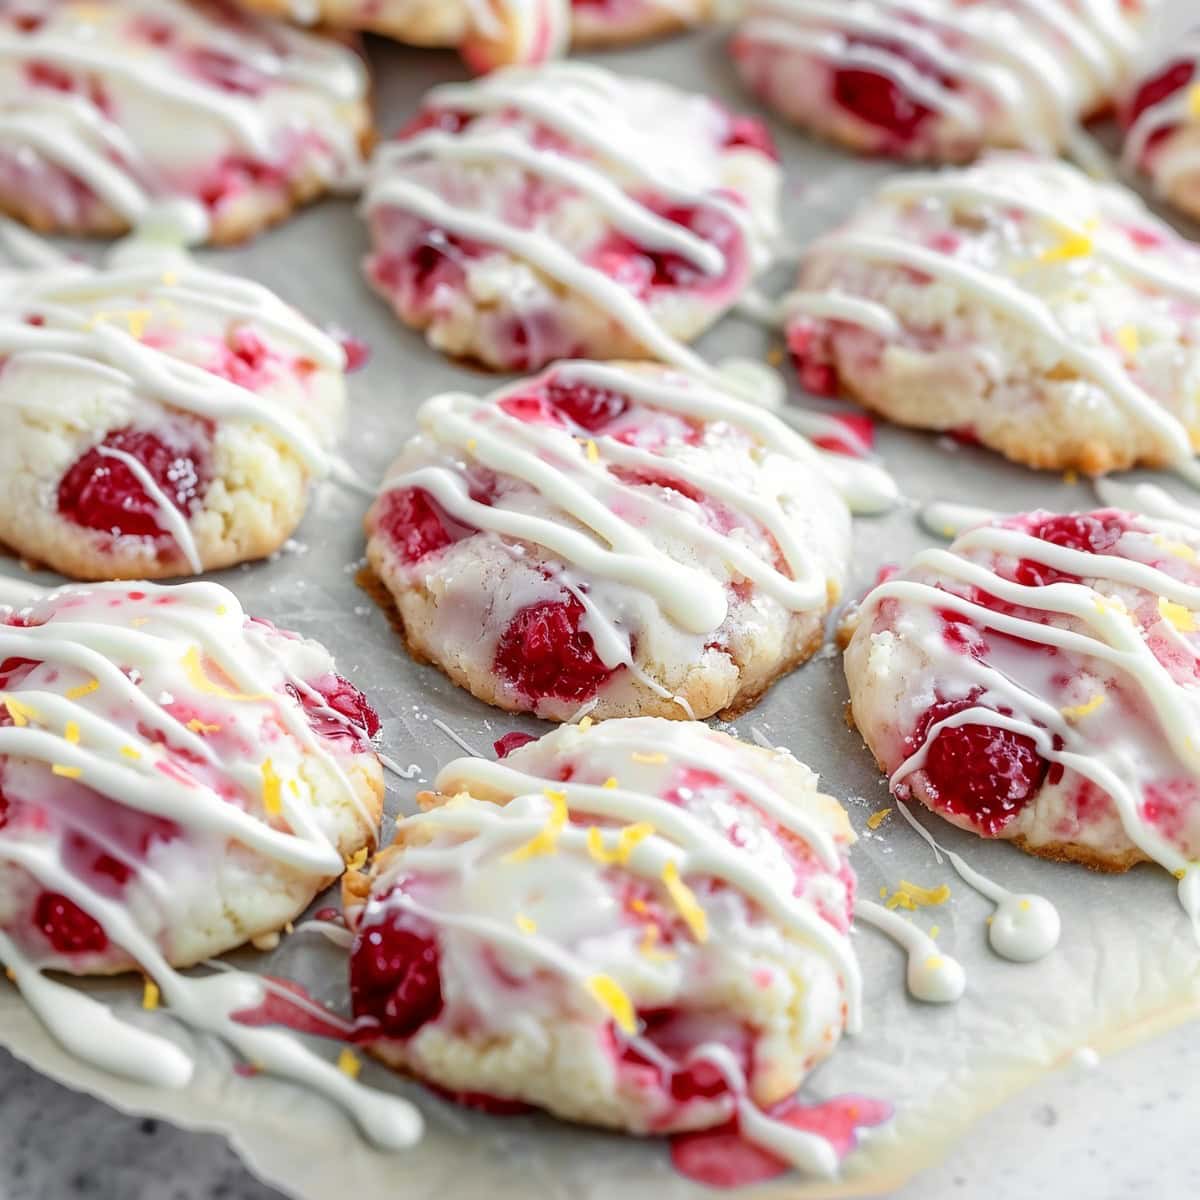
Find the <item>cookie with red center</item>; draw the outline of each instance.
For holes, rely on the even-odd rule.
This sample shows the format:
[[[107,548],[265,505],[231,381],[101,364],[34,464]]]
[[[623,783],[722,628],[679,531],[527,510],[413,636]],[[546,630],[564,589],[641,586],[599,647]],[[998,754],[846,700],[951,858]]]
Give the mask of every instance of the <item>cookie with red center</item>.
[[[1051,155],[1072,145],[1081,122],[1111,106],[1129,79],[1150,5],[1138,2],[1055,0],[1034,5],[1007,0],[938,0],[921,4],[900,0],[751,0],[733,43],[734,62],[747,85],[767,103],[797,124],[860,152],[913,161],[963,162],[989,147],[1019,147]]]
[[[1185,878],[1200,855],[1200,610],[1200,536],[1195,524],[1106,509],[1067,515],[1038,512],[1002,518],[960,534],[949,548],[922,551],[907,570],[881,584],[863,601],[845,657],[855,722],[899,798],[919,800],[949,821],[985,837],[1009,839],[1029,852],[1117,871],[1150,859]]]
[[[789,311],[788,342],[803,383],[830,392],[841,390],[897,423],[960,435],[1030,466],[1101,473],[1137,465],[1187,465],[1200,432],[1200,250],[1152,215],[1134,193],[1116,184],[1098,184],[1069,165],[1013,154],[993,154],[974,167],[890,179],[840,228],[815,241],[805,254]]]
[[[1156,192],[1188,215],[1200,219],[1200,28],[1176,42],[1128,90],[1119,113],[1126,131],[1123,154],[1127,167],[1148,177]]]
[[[22,963],[79,974],[105,974],[153,964],[157,955],[184,967],[279,930],[342,872],[343,862],[374,841],[383,800],[382,771],[371,742],[380,725],[367,700],[341,676],[324,647],[246,616],[231,593],[215,584],[70,586],[30,596],[0,579],[0,932]]]
[[[66,262],[3,274],[4,294],[0,301],[0,407],[7,419],[6,437],[0,443],[0,539],[25,557],[77,578],[153,578],[200,572],[264,556],[281,547],[304,516],[310,481],[325,474],[345,406],[344,350],[262,286],[195,265],[181,256],[125,251],[97,270]]]
[[[287,216],[297,205],[329,191],[356,187],[371,130],[366,69],[353,48],[238,11],[215,0],[184,4],[183,0],[30,0],[0,15],[0,208],[43,231],[112,236],[139,224],[157,202],[187,200],[189,232],[221,243],[240,240]]]
[[[425,332],[431,345],[451,356],[471,358],[497,370],[532,370],[566,357],[655,358],[680,364],[689,355],[684,346],[735,304],[770,257],[780,176],[767,133],[755,122],[736,118],[719,104],[657,82],[619,77],[592,65],[552,64],[533,70],[503,70],[473,84],[440,86],[430,93],[419,116],[374,158],[364,206],[373,247],[366,264],[368,278],[405,323]]]
[[[808,657],[822,642],[824,617],[840,591],[849,549],[850,517],[819,453],[768,411],[664,367],[573,362],[481,398],[456,393],[431,398],[418,413],[419,431],[389,470],[383,491],[366,518],[369,563],[394,600],[410,650],[488,703],[561,721],[585,705],[598,716],[707,716],[746,709],[776,678]]]
[[[395,845],[377,857],[370,875],[347,875],[343,892],[355,940],[351,961],[351,993],[360,1037],[380,1059],[449,1093],[536,1105],[564,1118],[649,1135],[708,1128],[740,1116],[745,1137],[763,1136],[764,1109],[789,1096],[858,1021],[859,978],[849,933],[855,879],[845,856],[854,836],[840,804],[817,790],[817,777],[785,751],[761,750],[695,723],[642,718],[563,727],[495,762],[461,759],[441,771],[421,813],[399,823]],[[782,1140],[772,1148],[812,1167],[836,1162],[813,1142]]]

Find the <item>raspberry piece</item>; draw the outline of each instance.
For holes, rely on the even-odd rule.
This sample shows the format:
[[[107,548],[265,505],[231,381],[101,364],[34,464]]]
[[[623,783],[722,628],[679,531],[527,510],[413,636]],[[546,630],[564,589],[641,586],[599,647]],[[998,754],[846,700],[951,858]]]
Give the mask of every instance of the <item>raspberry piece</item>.
[[[521,747],[537,740],[533,736],[517,731],[512,731],[494,742],[493,747],[498,759],[503,759]]]
[[[875,439],[875,425],[871,417],[865,414],[836,414],[832,417],[843,428],[824,435],[815,436],[811,440],[817,446],[828,451],[859,457],[869,452],[873,448]]]
[[[159,508],[130,469],[122,461],[103,455],[99,446],[89,450],[67,470],[58,487],[58,509],[61,515],[82,527],[117,534],[152,537],[164,534],[159,522]],[[180,423],[149,432],[128,427],[109,434],[100,445],[129,454],[144,466],[161,490],[186,517],[203,494],[208,484],[207,458],[196,422],[192,428]]]
[[[723,1074],[712,1062],[701,1060],[673,1073],[670,1084],[671,1096],[682,1104],[697,1099],[712,1099],[721,1095],[728,1091],[728,1084]]]
[[[108,939],[99,923],[67,897],[57,893],[43,892],[38,898],[33,915],[33,923],[45,936],[57,952],[68,955],[102,952],[108,947]]]
[[[186,68],[198,78],[228,92],[251,97],[260,95],[266,90],[269,83],[268,77],[247,63],[223,52],[205,48],[193,48],[185,57]]]
[[[915,140],[925,122],[934,115],[933,111],[916,100],[891,79],[871,69],[860,67],[847,67],[834,71],[833,97],[839,105],[865,122],[890,133],[901,148]],[[932,64],[903,45],[882,39],[854,38],[852,44],[875,48],[903,58],[923,73],[938,80],[945,86],[954,89],[955,81],[937,71]]]
[[[385,924],[364,928],[356,937],[351,960],[351,994],[353,1010],[364,1036],[382,1035],[397,1038],[408,1038],[441,1013],[443,1005],[439,968],[440,955],[435,937],[406,923],[411,919],[401,912],[390,917]]]
[[[927,793],[935,807],[970,819],[985,836],[997,836],[1040,789],[1050,767],[1030,737],[993,726],[966,724],[942,729],[929,746],[923,770]],[[955,702],[939,701],[926,712],[913,739],[915,745],[925,744],[927,732],[935,723],[974,705],[975,696]]]
[[[772,137],[764,123],[756,118],[731,114],[723,144],[726,148],[739,147],[747,147],[758,151],[773,161],[779,161],[779,154]]]
[[[568,422],[590,433],[601,433],[629,410],[631,401],[626,396],[589,385],[572,385],[554,378],[538,386],[535,391],[503,399],[500,406],[507,413],[527,423],[543,423],[564,427]]]
[[[331,673],[318,680],[310,681],[310,685],[318,694],[325,705],[352,723],[353,728],[319,711],[311,695],[301,693],[289,683],[285,689],[304,707],[310,726],[323,738],[351,738],[359,742],[359,732],[369,740],[377,734],[381,726],[379,717],[365,697],[355,686],[339,675]]]
[[[1195,75],[1195,64],[1191,60],[1172,63],[1157,75],[1148,80],[1138,89],[1123,115],[1124,124],[1130,128],[1147,109],[1155,106],[1188,85]],[[1146,143],[1146,151],[1152,150],[1173,132],[1176,126],[1166,124],[1152,133]]]
[[[1037,515],[1025,530],[1030,536],[1054,545],[1073,550],[1098,554],[1111,554],[1128,526],[1119,513],[1109,510],[1091,514]],[[1041,586],[1060,581],[1077,582],[1079,577],[1028,559],[1021,559],[1014,573],[1017,582],[1027,586]]]
[[[475,532],[473,528],[463,524],[446,512],[430,493],[418,487],[391,491],[384,496],[375,525],[391,542],[405,563],[411,565]]]
[[[495,670],[532,703],[548,698],[581,702],[592,697],[615,672],[601,661],[596,652],[591,635],[579,628],[586,609],[573,595],[563,601],[545,601],[528,606],[518,613],[501,636],[495,658]]]

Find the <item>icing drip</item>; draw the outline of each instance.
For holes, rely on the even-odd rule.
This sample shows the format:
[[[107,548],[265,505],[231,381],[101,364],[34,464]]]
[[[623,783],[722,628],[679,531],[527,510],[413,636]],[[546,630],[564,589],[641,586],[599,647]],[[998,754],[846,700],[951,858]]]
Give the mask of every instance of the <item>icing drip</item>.
[[[133,226],[152,212],[158,197],[190,192],[186,177],[200,173],[188,157],[187,142],[165,147],[155,130],[123,125],[119,113],[127,107],[135,118],[156,107],[195,129],[215,125],[232,150],[274,167],[284,162],[290,140],[309,138],[320,151],[306,154],[305,171],[318,173],[326,186],[355,187],[361,161],[354,121],[346,118],[346,107],[363,103],[368,88],[365,68],[356,54],[335,42],[242,14],[235,19],[213,15],[216,10],[171,0],[123,0],[119,3],[47,4],[45,18],[31,30],[0,21],[0,74],[9,98],[0,112],[0,145],[14,152],[31,151],[83,183],[102,203]],[[59,73],[69,82],[78,75],[88,86],[35,86],[18,78],[30,69]],[[202,206],[194,204],[193,218],[208,222]],[[117,96],[115,116],[106,93]],[[212,135],[195,141],[211,144]]]
[[[27,674],[10,677],[0,697],[7,723],[0,725],[0,762],[5,763],[6,814],[0,822],[0,859],[14,880],[23,876],[89,929],[86,948],[10,922],[0,934],[0,955],[28,1003],[67,1050],[101,1069],[162,1087],[182,1088],[192,1080],[193,1061],[167,1039],[126,1023],[94,999],[45,977],[46,969],[84,969],[100,954],[107,970],[135,963],[152,979],[171,1016],[234,1047],[257,1067],[311,1087],[346,1107],[373,1142],[392,1149],[411,1144],[420,1133],[420,1118],[405,1102],[369,1092],[282,1032],[239,1024],[235,1014],[262,1005],[270,986],[254,976],[231,970],[196,979],[173,970],[148,924],[147,899],[166,923],[183,879],[179,858],[172,857],[169,880],[147,847],[133,857],[111,833],[123,822],[154,818],[207,854],[237,845],[277,866],[319,879],[340,874],[344,866],[336,842],[316,813],[306,768],[314,763],[352,806],[369,837],[376,818],[293,696],[309,688],[288,663],[319,665],[324,653],[247,620],[234,595],[216,584],[196,583],[170,588],[105,584],[47,592],[0,578],[0,599],[16,623],[0,625],[0,662],[32,664]],[[104,879],[81,871],[69,860],[70,846],[89,838],[108,855]],[[277,730],[262,765],[228,749],[241,735],[260,736],[264,720]],[[218,725],[182,715],[216,705],[229,715]],[[44,781],[33,800],[25,799],[31,771]],[[46,810],[32,828],[22,813],[29,805]],[[140,888],[137,906],[121,897],[126,885]],[[208,740],[225,727],[225,740],[220,751]],[[261,796],[262,816],[247,798]],[[113,811],[96,810],[101,797]],[[351,725],[365,743],[367,730]]]
[[[1037,538],[1019,528],[985,525],[962,534],[948,550],[932,549],[919,553],[906,576],[880,584],[864,601],[860,628],[870,629],[883,603],[898,602],[905,610],[928,613],[930,635],[920,640],[939,677],[962,680],[988,696],[988,703],[973,703],[932,723],[920,748],[899,764],[890,777],[893,790],[900,792],[914,773],[921,771],[940,733],[966,724],[1004,730],[1031,741],[1044,761],[1075,773],[1110,797],[1124,834],[1136,849],[1178,877],[1180,901],[1194,922],[1200,912],[1200,872],[1158,824],[1147,817],[1142,788],[1156,779],[1155,766],[1174,762],[1192,779],[1200,772],[1200,713],[1191,688],[1179,683],[1150,646],[1149,629],[1169,637],[1173,650],[1192,658],[1196,653],[1178,631],[1187,628],[1191,612],[1200,610],[1200,587],[1140,558],[1153,556],[1163,562],[1194,560],[1195,528],[1146,518],[1128,518],[1129,557],[1076,549]],[[1081,704],[1060,708],[1050,700],[1055,685],[1039,675],[1037,649],[1089,664],[1088,672],[1113,672],[1131,692],[1161,743],[1150,752],[1109,729],[1108,709],[1125,712],[1124,702],[1107,704],[1104,688]],[[1022,667],[1012,660],[1002,665],[958,653],[940,634],[935,614],[949,614],[967,626],[1003,635],[1035,648]],[[1000,575],[992,564],[996,561],[1041,564],[1061,581],[1028,587]],[[1130,591],[1158,599],[1161,620],[1146,627],[1132,615],[1140,600]],[[959,593],[996,598],[985,605]]]
[[[1114,187],[1097,185],[1068,165],[997,154],[972,169],[904,176],[881,187],[875,201],[895,208],[897,220],[876,220],[822,237],[809,251],[807,271],[845,260],[912,271],[950,288],[1015,325],[1066,368],[1103,390],[1153,442],[1156,454],[1182,472],[1194,470],[1189,428],[1145,383],[1146,375],[1122,356],[1120,330],[1083,331],[1070,325],[1072,306],[1063,299],[1051,305],[1025,280],[1031,267],[1062,262],[1063,283],[1069,290],[1078,260],[1104,270],[1119,285],[1141,290],[1147,304],[1192,313],[1200,302],[1200,286],[1186,261],[1175,264],[1166,250],[1177,245],[1185,257],[1189,246],[1149,213],[1133,193]],[[898,338],[897,317],[884,302],[843,292],[835,282],[822,290],[800,290],[784,301],[790,314],[850,323],[886,339]],[[905,227],[901,217],[922,212],[945,212],[952,228],[955,215],[979,222],[1003,217],[1018,235],[1017,244],[1000,249],[984,246],[975,254],[948,252],[921,244],[920,231]],[[1163,249],[1151,254],[1136,245],[1130,231],[1163,241]],[[1060,240],[1038,254],[1036,247],[1048,232]]]
[[[701,1061],[714,1065],[731,1091],[744,1135],[803,1168],[828,1175],[836,1169],[837,1156],[824,1140],[774,1121],[753,1104],[742,1065],[722,1040],[700,1041],[678,1062],[639,1026],[633,1001],[620,987],[651,972],[663,976],[651,989],[660,999],[667,979],[686,1005],[688,950],[656,954],[626,926],[609,890],[668,883],[669,892],[705,956],[751,936],[777,960],[796,964],[819,954],[840,981],[847,1030],[857,1031],[861,1018],[861,979],[846,933],[822,913],[845,911],[846,894],[841,880],[842,848],[823,812],[783,796],[766,766],[762,773],[700,726],[641,719],[569,726],[500,763],[471,757],[449,764],[437,776],[436,787],[450,801],[398,823],[398,850],[377,867],[369,909],[372,927],[380,913],[404,911],[463,946],[452,954],[456,977],[442,983],[447,995],[469,996],[473,1012],[501,1032],[525,1020],[489,1003],[490,967],[474,975],[479,947],[536,991],[535,1007],[547,1002],[537,978],[545,971],[564,983],[598,1018],[614,1018],[613,1035],[669,1074]],[[773,828],[799,841],[824,872],[802,885]],[[742,839],[727,837],[724,795],[736,793]],[[704,792],[662,793],[701,772]],[[707,913],[702,904],[727,892],[740,897],[736,910],[724,901]],[[609,987],[597,988],[598,952]],[[581,780],[616,772],[603,786]],[[736,932],[752,912],[754,931]],[[572,890],[569,904],[556,890],[564,884]]]
[[[954,1003],[961,999],[965,991],[966,979],[964,970],[957,960],[943,953],[932,939],[911,922],[873,902],[859,899],[854,906],[856,919],[872,926],[901,946],[907,954],[906,979],[908,990],[915,999],[932,1004]]]
[[[840,69],[858,69],[882,76],[926,109],[953,123],[966,138],[983,139],[993,126],[1004,141],[1047,154],[1079,137],[1079,119],[1112,95],[1124,79],[1138,46],[1138,21],[1113,0],[1092,0],[1082,5],[1065,5],[1056,0],[1004,0],[965,5],[946,0],[758,0],[739,30],[742,40],[802,52]]]
[[[1003,958],[1022,963],[1038,961],[1050,953],[1058,944],[1061,933],[1061,919],[1054,905],[1043,896],[1027,893],[1014,894],[972,868],[957,854],[946,849],[918,822],[904,803],[898,801],[898,808],[904,818],[933,850],[938,862],[945,856],[963,881],[997,906],[988,924],[988,938],[992,949]]]

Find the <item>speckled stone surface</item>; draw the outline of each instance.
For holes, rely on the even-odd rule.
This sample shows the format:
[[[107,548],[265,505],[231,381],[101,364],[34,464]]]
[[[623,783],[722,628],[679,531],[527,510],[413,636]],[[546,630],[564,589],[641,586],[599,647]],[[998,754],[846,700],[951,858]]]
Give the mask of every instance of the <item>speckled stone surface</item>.
[[[1070,1067],[986,1117],[943,1163],[923,1173],[891,1200],[1189,1200],[1200,1195],[1200,1139],[1196,1135],[1197,1096],[1200,1089],[1200,1024],[1192,1024],[1091,1068]],[[269,1200],[280,1200],[280,1193],[251,1177],[222,1138],[183,1132],[164,1123],[127,1116],[42,1078],[0,1050],[0,1200]],[[426,1200],[407,1196],[398,1183],[396,1200]],[[460,1192],[449,1200],[477,1200]],[[610,1200],[588,1191],[588,1200]]]

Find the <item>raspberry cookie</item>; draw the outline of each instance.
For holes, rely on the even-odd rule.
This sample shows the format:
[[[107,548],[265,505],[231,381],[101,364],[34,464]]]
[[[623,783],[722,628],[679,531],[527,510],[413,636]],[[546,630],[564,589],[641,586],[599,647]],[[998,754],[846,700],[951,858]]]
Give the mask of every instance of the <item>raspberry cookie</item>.
[[[1200,219],[1200,33],[1200,28],[1178,45],[1141,80],[1123,110],[1122,117],[1127,129],[1124,151],[1126,165],[1149,176],[1156,191],[1190,216]]]
[[[706,1128],[737,1118],[744,1136],[809,1167],[832,1172],[838,1159],[829,1143],[769,1118],[763,1110],[787,1099],[858,1021],[860,976],[848,934],[855,882],[845,854],[854,837],[840,804],[817,791],[817,777],[787,753],[748,746],[702,725],[642,718],[560,729],[496,762],[464,758],[441,771],[425,812],[399,822],[395,845],[378,856],[370,876],[348,875],[343,883],[349,923],[357,930],[351,961],[351,992],[361,1038],[385,1061],[475,1105],[502,1110],[529,1103],[568,1119],[647,1135]]]
[[[280,929],[343,871],[343,860],[373,842],[383,802],[382,770],[370,742],[380,723],[360,693],[337,674],[325,648],[245,615],[233,594],[215,584],[71,586],[43,594],[27,607],[12,607],[8,582],[0,580],[0,951],[5,959],[78,974],[105,974],[164,961],[185,967]]]
[[[976,167],[892,179],[842,228],[812,244],[802,264],[787,338],[805,387],[823,394],[845,389],[862,403],[900,424],[955,433],[1031,466],[1104,472],[1136,465],[1187,465],[1200,425],[1200,250],[1152,216],[1132,193],[1118,186],[1096,184],[1069,165],[998,153]]]
[[[1200,898],[1200,737],[1200,531],[1195,527],[1112,509],[1067,516],[1038,512],[995,520],[960,535],[949,548],[922,551],[907,571],[876,588],[862,604],[845,658],[855,722],[899,797],[914,797],[951,822],[984,837],[1009,839],[1028,852],[1118,871],[1151,859],[1181,877],[1185,903],[1196,912]]]
[[[746,83],[767,103],[796,123],[858,151],[917,161],[963,162],[990,146],[1019,147],[1052,154],[1074,145],[1080,122],[1111,106],[1130,74],[1147,5],[1132,0],[872,0],[752,0],[732,46],[735,62]]]
[[[711,19],[717,15],[718,0],[570,0],[573,40],[575,45],[584,47],[620,44],[654,37],[678,31]]]
[[[383,493],[367,515],[368,561],[394,600],[411,653],[434,663],[477,697],[500,707],[562,721],[585,705],[598,716],[697,716],[740,712],[753,704],[773,680],[810,656],[822,642],[825,616],[841,591],[850,545],[850,515],[811,445],[768,412],[659,366],[573,362],[484,398],[452,393],[429,400],[418,413],[419,431],[389,470]]]
[[[272,553],[292,534],[304,513],[309,480],[325,472],[345,407],[344,350],[260,285],[197,266],[180,255],[121,256],[100,270],[69,263],[0,274],[0,407],[7,424],[0,445],[0,539],[21,554],[73,577],[102,579],[163,577],[219,568]]]
[[[288,27],[242,15],[222,0],[88,0],[16,0],[0,13],[0,208],[40,230],[85,235],[115,235],[137,225],[157,201],[187,199],[193,235],[225,243],[249,237],[323,192],[356,187],[361,178],[362,150],[370,135],[366,68],[353,49]]]
[[[767,133],[757,122],[733,116],[715,102],[655,82],[624,78],[583,64],[555,64],[535,70],[508,69],[475,83],[434,88],[416,120],[375,156],[365,205],[373,249],[366,263],[367,275],[405,323],[424,331],[431,344],[448,355],[472,358],[497,370],[532,370],[564,357],[656,358],[681,364],[689,355],[680,343],[696,337],[733,305],[768,260],[774,236],[780,173]]]

